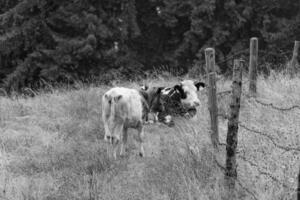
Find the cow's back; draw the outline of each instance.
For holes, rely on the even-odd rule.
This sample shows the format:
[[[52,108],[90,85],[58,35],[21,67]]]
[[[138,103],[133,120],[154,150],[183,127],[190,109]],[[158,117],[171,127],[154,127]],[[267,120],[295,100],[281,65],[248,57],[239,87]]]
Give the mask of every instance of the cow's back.
[[[138,121],[139,122],[142,118],[142,98],[138,91],[134,89],[130,89],[121,87],[115,87],[117,88],[112,88],[112,89],[105,93],[106,97],[104,97],[104,101],[111,101],[108,104],[111,108],[106,110],[109,110],[109,116],[110,124],[121,123],[125,123],[125,126],[134,127]],[[103,103],[105,104],[107,105],[107,103]]]

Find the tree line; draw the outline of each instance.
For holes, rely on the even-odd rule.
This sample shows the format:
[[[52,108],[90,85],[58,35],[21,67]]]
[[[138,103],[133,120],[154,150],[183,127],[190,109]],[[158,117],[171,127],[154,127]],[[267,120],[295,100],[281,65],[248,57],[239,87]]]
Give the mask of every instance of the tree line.
[[[217,60],[224,60],[239,51],[249,47],[249,37],[258,37],[260,41],[260,48],[273,53],[264,58],[269,62],[279,63],[282,52],[292,49],[293,41],[300,38],[300,7],[299,0],[188,0],[184,1],[180,0],[0,0],[0,87],[10,90],[19,90],[24,87],[39,88],[44,84],[65,83],[71,83],[77,80],[86,81],[99,81],[106,83],[115,79],[135,79],[160,66],[167,66],[184,74],[195,65],[201,74],[205,69],[201,64],[204,59],[203,49],[210,46],[215,47]],[[221,72],[225,73],[232,70],[227,62],[219,66]]]

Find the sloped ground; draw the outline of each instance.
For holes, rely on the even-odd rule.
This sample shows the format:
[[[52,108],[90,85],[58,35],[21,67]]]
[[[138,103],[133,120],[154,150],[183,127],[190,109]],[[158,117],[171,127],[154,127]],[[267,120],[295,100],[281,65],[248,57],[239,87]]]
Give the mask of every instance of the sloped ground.
[[[223,193],[223,173],[214,161],[213,151],[210,146],[209,133],[209,116],[206,105],[207,99],[205,92],[199,94],[203,103],[198,110],[197,118],[187,121],[177,118],[176,127],[170,128],[160,124],[147,125],[145,130],[146,136],[145,142],[146,158],[137,157],[136,133],[133,129],[130,133],[127,155],[115,161],[106,156],[107,146],[103,141],[103,129],[101,119],[101,96],[109,87],[84,88],[72,91],[56,90],[51,93],[44,93],[32,99],[19,98],[15,99],[0,98],[0,197],[7,199],[161,199],[220,199]],[[299,167],[299,150],[286,150],[280,147],[300,148],[299,132],[300,128],[300,110],[281,111],[260,104],[248,97],[245,89],[242,102],[240,122],[247,128],[239,127],[239,149],[238,164],[239,183],[237,187],[238,199],[295,199],[296,177]],[[288,107],[292,105],[300,105],[300,78],[290,80],[281,75],[276,75],[267,80],[259,79],[259,100],[281,107]],[[229,95],[218,98],[219,112],[226,115],[228,113]],[[220,118],[220,142],[226,142],[227,120]],[[149,80],[149,85],[173,85],[177,80]],[[219,81],[218,86],[219,91],[230,89],[231,81]],[[225,149],[223,146],[217,156],[222,165],[225,160]],[[122,84],[131,87],[138,87],[134,83]]]

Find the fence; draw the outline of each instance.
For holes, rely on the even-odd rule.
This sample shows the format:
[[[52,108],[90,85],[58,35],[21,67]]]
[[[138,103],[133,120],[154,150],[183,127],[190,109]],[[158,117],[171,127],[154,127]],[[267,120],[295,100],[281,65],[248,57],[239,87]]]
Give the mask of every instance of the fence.
[[[300,147],[291,147],[282,145],[274,138],[270,135],[261,131],[256,128],[250,127],[239,120],[239,113],[241,98],[245,98],[249,102],[253,101],[262,106],[284,113],[296,110],[297,108],[300,112],[300,105],[295,105],[283,107],[276,106],[272,103],[263,102],[262,100],[257,99],[257,82],[258,50],[258,38],[251,38],[250,43],[250,48],[249,69],[249,80],[243,83],[242,79],[243,61],[235,59],[234,61],[232,90],[216,92],[216,82],[214,74],[216,74],[215,68],[211,65],[215,64],[215,55],[213,55],[215,51],[211,48],[206,49],[205,52],[207,69],[209,102],[208,108],[210,112],[211,126],[211,137],[213,146],[218,150],[218,146],[215,142],[219,142],[218,123],[218,117],[222,117],[228,120],[228,127],[226,144],[222,143],[217,143],[220,145],[225,145],[227,154],[226,159],[226,165],[225,167],[216,160],[217,165],[225,172],[226,185],[228,188],[227,198],[231,199],[235,198],[234,193],[236,183],[255,199],[257,199],[255,192],[251,191],[246,187],[239,180],[237,173],[237,158],[238,158],[246,162],[257,170],[261,174],[280,184],[285,188],[295,191],[296,190],[280,180],[274,175],[269,172],[263,170],[253,161],[248,158],[244,155],[239,154],[237,147],[238,139],[238,129],[241,128],[248,132],[252,133],[265,138],[273,145],[277,148],[285,151],[286,152],[300,152]],[[217,95],[227,95],[231,93],[230,114],[228,115],[223,115],[218,113],[218,108],[217,103],[213,100],[217,99]],[[290,77],[293,77],[297,69],[297,59],[299,46],[299,42],[295,41],[292,59],[288,64],[287,71]],[[242,85],[249,83],[249,89],[248,94],[242,93]],[[240,54],[245,53],[245,50],[238,52]],[[299,187],[298,190],[298,200],[299,196]],[[230,59],[226,58],[226,62]],[[239,54],[235,54],[234,57],[235,57]]]

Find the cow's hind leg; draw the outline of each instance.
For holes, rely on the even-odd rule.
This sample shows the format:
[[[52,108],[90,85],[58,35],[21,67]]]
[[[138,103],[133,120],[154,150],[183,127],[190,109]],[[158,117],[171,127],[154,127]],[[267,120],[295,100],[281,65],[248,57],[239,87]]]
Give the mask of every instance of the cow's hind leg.
[[[123,135],[124,124],[118,124],[114,127],[113,131],[112,138],[111,138],[113,150],[113,156],[116,160],[117,156],[117,152],[120,141],[120,140],[123,136],[122,133]]]
[[[139,155],[142,157],[144,157],[145,153],[144,155],[144,149],[143,145],[144,139],[144,128],[141,120],[138,124],[137,128],[138,132],[138,136],[139,148]]]
[[[117,157],[117,150],[119,142],[119,138],[118,140],[116,137],[112,136],[111,139],[112,148],[113,152],[113,158],[116,159]]]
[[[128,133],[128,129],[129,128],[125,127],[123,129],[122,141],[121,146],[120,155],[124,155],[126,151],[126,145],[127,147],[126,143],[127,145]]]
[[[107,123],[108,122],[104,123],[104,129],[105,133],[104,137],[104,141],[110,141],[111,143],[111,133],[109,129],[109,127]]]

